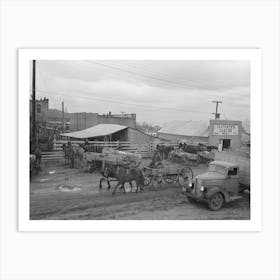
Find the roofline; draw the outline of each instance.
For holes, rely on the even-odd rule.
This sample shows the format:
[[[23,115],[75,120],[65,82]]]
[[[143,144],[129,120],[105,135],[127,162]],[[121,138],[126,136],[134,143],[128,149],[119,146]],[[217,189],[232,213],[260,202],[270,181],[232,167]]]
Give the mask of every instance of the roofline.
[[[159,131],[156,133],[161,134],[165,134],[177,136],[182,137],[196,137],[209,138],[209,134],[208,136],[198,135],[186,135],[171,133],[161,132]]]

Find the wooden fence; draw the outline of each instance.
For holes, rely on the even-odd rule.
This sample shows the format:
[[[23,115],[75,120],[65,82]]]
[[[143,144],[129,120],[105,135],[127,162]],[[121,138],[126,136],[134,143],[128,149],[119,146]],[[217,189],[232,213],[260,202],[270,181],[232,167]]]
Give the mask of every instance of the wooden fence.
[[[115,148],[118,146],[117,145],[121,144],[123,150],[128,152],[140,154],[142,158],[146,158],[151,156],[152,152],[155,150],[157,145],[163,145],[168,143],[164,142],[161,142],[157,141],[144,144],[135,144],[125,141],[103,142],[105,141],[88,141],[89,144],[93,144],[97,146],[100,146],[109,148]],[[67,144],[68,141],[64,140],[59,140],[54,142],[54,144],[53,151],[45,152],[42,153],[42,161],[58,161],[64,159],[64,155],[62,146],[64,145],[62,144]],[[77,145],[82,144],[85,142],[83,141],[71,141],[72,145]],[[176,147],[178,147],[178,143],[169,143],[167,144]]]

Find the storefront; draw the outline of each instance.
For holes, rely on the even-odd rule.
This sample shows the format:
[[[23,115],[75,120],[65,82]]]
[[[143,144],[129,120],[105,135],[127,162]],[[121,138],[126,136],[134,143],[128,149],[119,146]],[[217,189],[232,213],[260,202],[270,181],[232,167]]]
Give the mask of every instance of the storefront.
[[[219,147],[220,150],[226,150],[230,149],[232,150],[237,149],[241,147],[241,128],[242,126],[241,121],[218,120],[210,120],[209,129],[209,145]]]

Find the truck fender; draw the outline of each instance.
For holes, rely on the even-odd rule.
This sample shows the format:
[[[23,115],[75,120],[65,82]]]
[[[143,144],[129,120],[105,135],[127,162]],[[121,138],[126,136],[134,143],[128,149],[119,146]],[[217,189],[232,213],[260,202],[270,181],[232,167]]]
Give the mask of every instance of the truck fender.
[[[206,192],[205,196],[208,200],[213,194],[214,196],[214,194],[219,192],[223,194],[224,197],[226,202],[230,201],[230,197],[229,194],[223,191],[218,187],[211,187],[210,189],[206,190]]]

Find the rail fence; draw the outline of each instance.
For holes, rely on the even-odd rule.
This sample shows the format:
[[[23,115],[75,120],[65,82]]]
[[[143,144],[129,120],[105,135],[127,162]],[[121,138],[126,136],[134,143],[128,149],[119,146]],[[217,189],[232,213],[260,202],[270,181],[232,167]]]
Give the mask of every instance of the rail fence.
[[[166,142],[162,142],[156,141],[144,144],[134,144],[127,141],[115,141],[111,142],[97,141],[88,141],[89,144],[93,144],[97,146],[100,146],[108,148],[115,148],[120,144],[123,150],[131,153],[135,153],[141,155],[142,158],[146,158],[150,157],[152,153],[156,148],[157,145],[164,145],[168,144]],[[42,153],[42,161],[59,161],[63,159],[64,159],[63,144],[67,144],[68,141],[64,140],[59,140],[54,142],[53,151],[45,152]],[[83,141],[71,141],[72,145],[77,145],[82,144],[85,142]],[[170,146],[178,147],[178,143],[168,143],[169,147]]]

